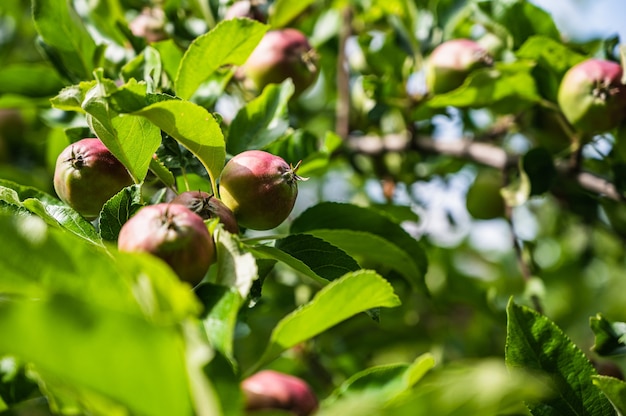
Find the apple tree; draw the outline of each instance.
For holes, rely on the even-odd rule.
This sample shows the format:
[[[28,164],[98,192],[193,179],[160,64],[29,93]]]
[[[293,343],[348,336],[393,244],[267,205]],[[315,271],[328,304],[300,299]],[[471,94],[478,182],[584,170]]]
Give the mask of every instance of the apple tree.
[[[300,0],[3,0],[0,6],[0,294],[0,415],[242,415],[251,414],[340,415],[626,415],[625,353],[626,125],[625,49],[618,37],[569,40],[546,11],[526,0]]]

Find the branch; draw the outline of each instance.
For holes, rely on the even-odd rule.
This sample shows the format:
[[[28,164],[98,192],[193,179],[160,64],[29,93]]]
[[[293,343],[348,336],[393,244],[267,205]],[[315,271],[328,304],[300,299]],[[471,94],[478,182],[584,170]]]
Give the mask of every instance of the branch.
[[[349,72],[348,63],[346,55],[346,45],[352,29],[352,11],[350,6],[346,6],[342,11],[342,24],[340,28],[339,39],[337,65],[337,72],[336,79],[337,87],[336,122],[335,128],[337,135],[344,139],[348,138],[349,130],[350,94],[349,77]]]
[[[357,153],[362,153],[372,155],[378,155],[388,152],[402,152],[410,149],[427,153],[445,155],[467,160],[502,170],[508,167],[517,165],[519,161],[519,156],[509,154],[500,147],[492,144],[479,142],[466,138],[456,139],[436,140],[426,137],[422,137],[412,140],[408,134],[392,134],[381,137],[377,136],[350,136],[347,144],[349,149]],[[568,163],[556,163],[557,174],[575,180],[583,189],[616,201],[623,201],[623,198],[612,183],[605,179],[589,172],[579,171],[578,168]]]

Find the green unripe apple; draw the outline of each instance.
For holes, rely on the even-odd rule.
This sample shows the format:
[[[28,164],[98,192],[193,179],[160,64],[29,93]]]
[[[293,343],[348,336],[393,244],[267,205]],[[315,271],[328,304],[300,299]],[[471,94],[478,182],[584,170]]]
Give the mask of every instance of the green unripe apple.
[[[503,185],[503,181],[501,172],[494,170],[485,170],[479,172],[474,181],[468,190],[466,197],[466,208],[473,218],[485,220],[492,219],[504,216],[506,207],[505,202],[501,194],[501,189]]]

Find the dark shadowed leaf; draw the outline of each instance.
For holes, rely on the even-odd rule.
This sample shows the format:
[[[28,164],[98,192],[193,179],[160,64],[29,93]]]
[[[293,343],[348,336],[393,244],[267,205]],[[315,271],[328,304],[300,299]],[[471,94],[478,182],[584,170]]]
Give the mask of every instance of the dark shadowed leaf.
[[[590,319],[590,326],[595,336],[595,342],[592,348],[596,353],[603,356],[622,355],[626,355],[626,323],[622,322],[612,322],[607,319],[601,314],[598,314]]]
[[[284,134],[289,126],[287,115],[287,104],[294,91],[293,82],[289,79],[278,85],[270,84],[263,91],[261,95],[248,103],[237,113],[229,129],[227,148],[228,153],[234,155],[246,150],[261,149],[270,144]]]
[[[319,238],[305,234],[299,234],[297,235],[292,235],[276,241],[275,247],[301,261],[305,264],[318,275],[330,281],[340,277],[349,272],[358,270],[360,268],[356,261],[345,252],[339,248]]]

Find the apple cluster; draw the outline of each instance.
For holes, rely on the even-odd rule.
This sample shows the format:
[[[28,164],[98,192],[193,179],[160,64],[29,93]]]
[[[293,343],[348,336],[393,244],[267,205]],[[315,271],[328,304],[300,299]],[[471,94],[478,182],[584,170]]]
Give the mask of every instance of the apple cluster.
[[[288,217],[294,206],[298,191],[297,181],[303,179],[296,174],[298,166],[292,167],[280,157],[265,151],[253,150],[243,152],[231,158],[225,166],[219,180],[220,198],[202,191],[184,191],[168,201],[142,207],[121,228],[118,239],[118,250],[129,252],[146,252],[161,258],[172,268],[181,279],[195,286],[203,279],[210,266],[216,261],[215,244],[204,220],[217,219],[229,233],[238,234],[241,227],[256,230],[267,230],[277,227]],[[98,138],[85,138],[66,147],[57,158],[54,180],[54,188],[60,199],[88,220],[96,219],[106,202],[125,187],[133,184],[133,180],[126,168]]]

